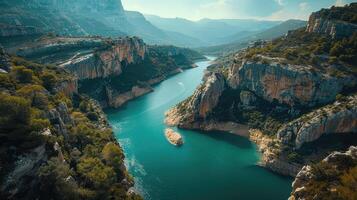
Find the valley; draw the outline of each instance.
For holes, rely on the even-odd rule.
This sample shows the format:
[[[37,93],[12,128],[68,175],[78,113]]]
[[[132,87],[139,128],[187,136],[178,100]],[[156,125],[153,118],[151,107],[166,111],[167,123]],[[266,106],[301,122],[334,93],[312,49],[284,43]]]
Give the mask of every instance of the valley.
[[[0,199],[118,199],[122,200],[225,199],[287,199],[291,200],[316,199],[356,200],[357,137],[357,3],[342,5],[335,3],[301,3],[295,6],[292,2],[273,1],[265,8],[252,2],[243,2],[232,12],[222,12],[234,9],[225,6],[234,2],[227,1],[209,4],[190,3],[204,9],[219,5],[214,14],[229,15],[233,18],[202,18],[189,19],[144,13],[144,6],[136,11],[126,10],[127,1],[113,0],[15,0],[2,0],[0,6]],[[253,5],[255,15],[244,13],[248,18],[234,18],[241,5],[246,9]],[[307,17],[275,17],[285,12],[282,8],[295,10]],[[264,9],[279,9],[270,16],[259,16]],[[183,8],[169,9],[173,13]],[[164,14],[168,10],[156,10]]]

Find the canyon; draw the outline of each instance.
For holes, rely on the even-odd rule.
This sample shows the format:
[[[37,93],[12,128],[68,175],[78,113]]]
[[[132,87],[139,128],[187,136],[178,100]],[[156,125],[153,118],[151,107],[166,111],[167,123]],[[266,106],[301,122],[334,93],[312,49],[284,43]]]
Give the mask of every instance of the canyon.
[[[166,123],[171,126],[176,126],[180,128],[206,130],[213,124],[224,124],[234,123],[241,127],[242,135],[249,128],[248,138],[257,144],[262,154],[260,165],[278,173],[295,177],[304,165],[321,159],[334,149],[326,148],[319,148],[320,153],[301,153],[308,150],[307,144],[320,141],[324,136],[337,134],[346,135],[355,134],[357,130],[356,120],[357,116],[355,97],[357,82],[356,74],[349,70],[351,65],[355,67],[355,63],[342,62],[330,64],[320,58],[318,62],[311,62],[300,57],[298,62],[285,51],[294,50],[297,57],[302,49],[296,48],[295,43],[306,49],[317,39],[297,39],[302,37],[311,38],[327,37],[337,42],[355,35],[355,23],[346,22],[338,18],[343,10],[354,10],[357,4],[352,4],[344,8],[332,8],[331,12],[335,12],[334,18],[327,14],[330,10],[323,10],[312,14],[307,27],[292,31],[282,38],[267,42],[258,42],[253,44],[245,50],[229,55],[224,59],[218,60],[205,75],[202,83],[196,90],[193,95],[180,103],[166,113]],[[222,130],[232,129],[232,127],[218,127]],[[333,71],[340,67],[348,70]],[[349,145],[355,145],[355,141],[350,141]],[[310,57],[318,57],[311,54]]]
[[[0,182],[0,199],[46,199],[63,195],[63,199],[140,199],[150,197],[172,198],[173,193],[184,199],[194,196],[216,199],[222,194],[206,194],[206,189],[213,188],[234,199],[239,195],[260,199],[262,194],[252,194],[256,183],[252,176],[261,175],[260,189],[278,198],[286,196],[290,176],[295,178],[290,199],[310,199],[314,194],[319,197],[348,198],[354,193],[350,179],[355,177],[356,167],[357,100],[356,47],[357,31],[356,16],[357,2],[343,7],[332,7],[311,14],[308,22],[293,20],[282,23],[278,22],[241,20],[200,20],[197,24],[179,19],[165,19],[152,16],[146,17],[163,27],[157,28],[139,12],[125,11],[120,0],[90,1],[46,0],[16,1],[5,0],[0,3],[0,113]],[[159,29],[179,21],[193,28],[198,24],[207,26],[218,23],[224,26],[219,34],[236,30],[236,26],[248,23],[261,24],[265,30],[253,30],[243,38],[246,43],[238,48],[236,43],[220,47],[225,54],[209,65],[207,58],[195,50],[168,45],[197,46],[206,43],[183,33]],[[203,33],[214,44],[231,39],[225,37],[219,38],[210,30]],[[170,191],[176,186],[186,186],[192,191]],[[287,177],[280,177],[254,166],[255,164]],[[227,166],[227,172],[215,167],[222,165]],[[174,149],[171,144],[181,146],[185,140],[185,145]],[[203,182],[208,188],[197,188]],[[149,95],[158,88],[158,95]],[[285,188],[278,192],[274,186]],[[196,179],[188,183],[186,177]],[[202,81],[196,78],[203,75]]]

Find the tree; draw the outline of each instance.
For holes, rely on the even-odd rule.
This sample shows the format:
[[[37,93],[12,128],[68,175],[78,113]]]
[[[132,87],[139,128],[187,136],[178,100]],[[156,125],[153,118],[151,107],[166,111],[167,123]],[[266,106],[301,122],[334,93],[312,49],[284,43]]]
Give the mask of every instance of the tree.
[[[15,129],[21,129],[25,128],[29,125],[30,119],[30,103],[25,99],[21,97],[12,96],[5,94],[0,94],[0,130],[6,130],[11,131]]]
[[[112,167],[105,166],[98,158],[88,157],[83,157],[77,165],[77,170],[80,175],[85,179],[87,183],[95,187],[96,188],[107,188],[114,183],[116,179],[115,177],[115,173]]]
[[[17,81],[21,83],[31,83],[33,79],[34,74],[33,71],[22,66],[18,66],[13,68],[12,73]]]
[[[57,78],[55,74],[48,72],[44,72],[41,76],[41,80],[43,81],[43,85],[48,91],[52,91],[56,84],[57,80]]]
[[[121,173],[121,168],[123,164],[124,155],[122,151],[119,146],[114,143],[110,142],[112,143],[107,143],[104,147],[102,151],[102,156],[105,161],[108,165],[113,167],[116,173],[119,174]]]
[[[42,198],[40,199],[50,199],[53,197],[58,197],[58,199],[69,199],[67,200],[76,199],[80,199],[80,195],[79,190],[77,183],[70,178],[73,176],[73,172],[70,170],[69,165],[61,161],[60,162],[58,158],[54,157],[48,161],[46,165],[42,166],[39,170],[40,184],[40,190],[39,194]]]

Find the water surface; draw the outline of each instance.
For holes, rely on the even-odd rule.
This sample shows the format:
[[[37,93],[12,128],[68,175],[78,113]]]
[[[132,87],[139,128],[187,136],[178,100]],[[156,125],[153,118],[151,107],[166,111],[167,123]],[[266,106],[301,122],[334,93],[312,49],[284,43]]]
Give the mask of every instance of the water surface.
[[[259,158],[255,145],[245,138],[227,133],[219,132],[204,133],[195,131],[179,130],[184,139],[184,145],[179,148],[172,145],[165,138],[164,131],[166,127],[163,121],[165,112],[171,107],[193,94],[195,89],[201,81],[205,68],[209,65],[209,61],[198,62],[198,68],[188,70],[157,85],[154,92],[130,102],[124,107],[120,109],[107,111],[109,121],[114,129],[115,135],[124,150],[126,157],[126,164],[136,183],[136,189],[148,200],[273,200],[287,199],[291,189],[291,179],[274,174],[262,168],[255,166]]]

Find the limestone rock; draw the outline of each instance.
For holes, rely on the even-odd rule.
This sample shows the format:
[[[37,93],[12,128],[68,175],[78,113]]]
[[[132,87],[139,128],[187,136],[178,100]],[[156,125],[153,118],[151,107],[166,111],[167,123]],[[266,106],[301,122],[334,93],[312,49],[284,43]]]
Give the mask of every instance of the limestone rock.
[[[323,134],[336,133],[357,133],[357,95],[353,95],[355,96],[348,97],[346,101],[342,102],[337,101],[334,104],[323,107],[305,115],[285,125],[278,131],[277,136],[282,142],[286,144],[293,143],[296,148],[300,148],[304,143],[311,142],[320,138]]]
[[[243,89],[251,91],[256,95],[268,101],[272,102],[276,100],[280,103],[287,104],[291,106],[300,105],[311,107],[316,105],[328,103],[334,100],[337,94],[339,94],[346,85],[356,85],[357,81],[356,77],[350,76],[338,78],[320,73],[312,73],[311,68],[308,66],[286,65],[277,63],[267,64],[251,61],[244,61],[240,64],[235,64],[229,69],[228,82],[230,86],[235,89]]]
[[[10,60],[9,56],[7,54],[1,45],[0,46],[0,69],[1,71],[2,69],[3,73],[7,73],[9,72],[11,67]]]
[[[305,165],[300,171],[297,175],[292,185],[293,189],[291,195],[290,200],[307,199],[311,199],[311,196],[308,196],[307,192],[309,184],[309,182],[315,180],[317,175],[315,174],[313,168],[309,165]],[[344,169],[346,167],[342,165],[346,165],[348,164],[340,161],[347,160],[351,160],[352,162],[356,162],[357,160],[357,147],[353,146],[352,146],[345,152],[334,152],[332,153],[323,160],[320,162],[326,164],[332,168],[337,171],[340,169]],[[339,178],[337,176],[335,180],[328,181],[323,184],[329,185],[335,187],[340,183],[336,182]],[[316,194],[313,199],[321,199],[321,197],[319,198],[318,194]]]
[[[165,130],[165,135],[169,142],[174,145],[176,146],[180,146],[183,145],[183,140],[181,135],[173,130],[168,128],[168,129]]]
[[[307,32],[312,32],[322,34],[327,34],[331,36],[333,38],[337,38],[337,39],[351,36],[353,33],[357,31],[357,25],[339,20],[329,20],[321,16],[321,11],[311,14],[309,20],[308,25],[306,29]]]

